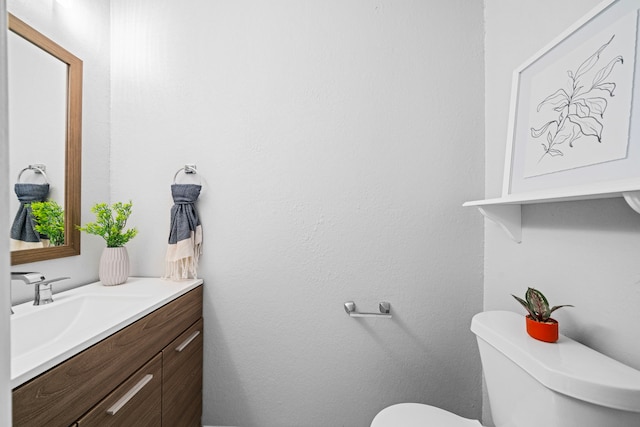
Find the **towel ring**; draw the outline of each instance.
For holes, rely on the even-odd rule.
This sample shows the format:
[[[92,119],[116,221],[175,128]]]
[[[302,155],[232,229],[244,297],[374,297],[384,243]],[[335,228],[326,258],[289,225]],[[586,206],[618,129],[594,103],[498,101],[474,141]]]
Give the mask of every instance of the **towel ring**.
[[[47,184],[51,184],[50,183],[47,176],[45,172],[46,168],[46,166],[42,164],[34,164],[22,169],[18,175],[17,182],[20,183],[21,176],[28,170],[32,170],[34,173],[38,174],[42,174]]]
[[[184,172],[184,174],[188,175],[197,174],[197,168],[195,164],[188,164],[181,168],[174,174],[173,182],[175,185],[177,177],[181,173],[179,172]],[[200,182],[202,182],[201,176],[200,178],[199,176]]]

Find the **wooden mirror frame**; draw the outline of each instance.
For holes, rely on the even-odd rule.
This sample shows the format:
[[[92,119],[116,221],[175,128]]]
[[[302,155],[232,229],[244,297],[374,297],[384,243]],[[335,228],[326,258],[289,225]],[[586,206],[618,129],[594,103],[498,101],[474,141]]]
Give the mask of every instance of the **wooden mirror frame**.
[[[11,252],[11,264],[13,265],[80,255],[80,231],[75,227],[80,224],[81,200],[81,163],[82,103],[82,92],[83,64],[81,60],[24,22],[9,13],[8,18],[8,29],[68,65],[67,116],[65,153],[65,198],[64,202],[65,222],[65,245],[51,247],[22,250]]]

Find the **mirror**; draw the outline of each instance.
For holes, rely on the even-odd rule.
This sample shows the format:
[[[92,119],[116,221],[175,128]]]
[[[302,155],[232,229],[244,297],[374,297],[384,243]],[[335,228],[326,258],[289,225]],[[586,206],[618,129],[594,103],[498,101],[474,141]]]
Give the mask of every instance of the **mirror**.
[[[18,244],[11,254],[12,265],[71,256],[80,254],[80,233],[75,226],[80,224],[82,92],[83,65],[81,60],[15,16],[8,14],[9,21],[8,48],[10,124],[9,133],[11,177],[17,183],[34,184],[39,187],[48,182],[49,190],[46,199],[56,201],[64,210],[64,240],[59,246],[29,248]],[[16,203],[11,205],[13,215],[21,208],[12,184],[10,191],[14,196]]]

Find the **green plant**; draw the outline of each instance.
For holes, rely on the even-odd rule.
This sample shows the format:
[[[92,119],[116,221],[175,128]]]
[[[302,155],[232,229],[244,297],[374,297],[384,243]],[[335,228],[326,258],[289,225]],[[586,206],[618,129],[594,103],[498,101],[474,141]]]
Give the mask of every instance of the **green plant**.
[[[132,210],[132,201],[128,203],[117,202],[110,206],[105,203],[99,203],[93,206],[91,210],[96,216],[96,222],[87,223],[84,227],[77,226],[78,230],[100,236],[106,241],[108,247],[119,247],[123,246],[130,240],[137,235],[137,229],[133,228],[123,231],[125,227]]]
[[[573,305],[561,305],[550,308],[546,297],[539,291],[533,288],[529,287],[525,295],[525,300],[514,295],[512,295],[528,312],[531,318],[539,322],[547,322],[550,318],[552,313],[562,307],[573,307]]]
[[[52,246],[63,245],[65,237],[64,222],[64,212],[62,207],[55,201],[45,201],[43,202],[34,202],[30,203],[31,211],[36,223],[34,227],[37,232],[44,238],[48,238]]]

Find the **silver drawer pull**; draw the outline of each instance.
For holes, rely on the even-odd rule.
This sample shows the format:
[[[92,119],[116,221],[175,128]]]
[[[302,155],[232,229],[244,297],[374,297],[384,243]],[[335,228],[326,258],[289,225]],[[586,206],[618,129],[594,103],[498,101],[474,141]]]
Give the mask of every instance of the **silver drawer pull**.
[[[108,415],[114,415],[132,399],[143,387],[153,379],[153,374],[148,374],[142,379],[123,396],[110,408],[106,411]]]
[[[198,331],[195,332],[190,336],[180,345],[176,348],[177,353],[178,352],[182,352],[200,333],[199,329]]]

